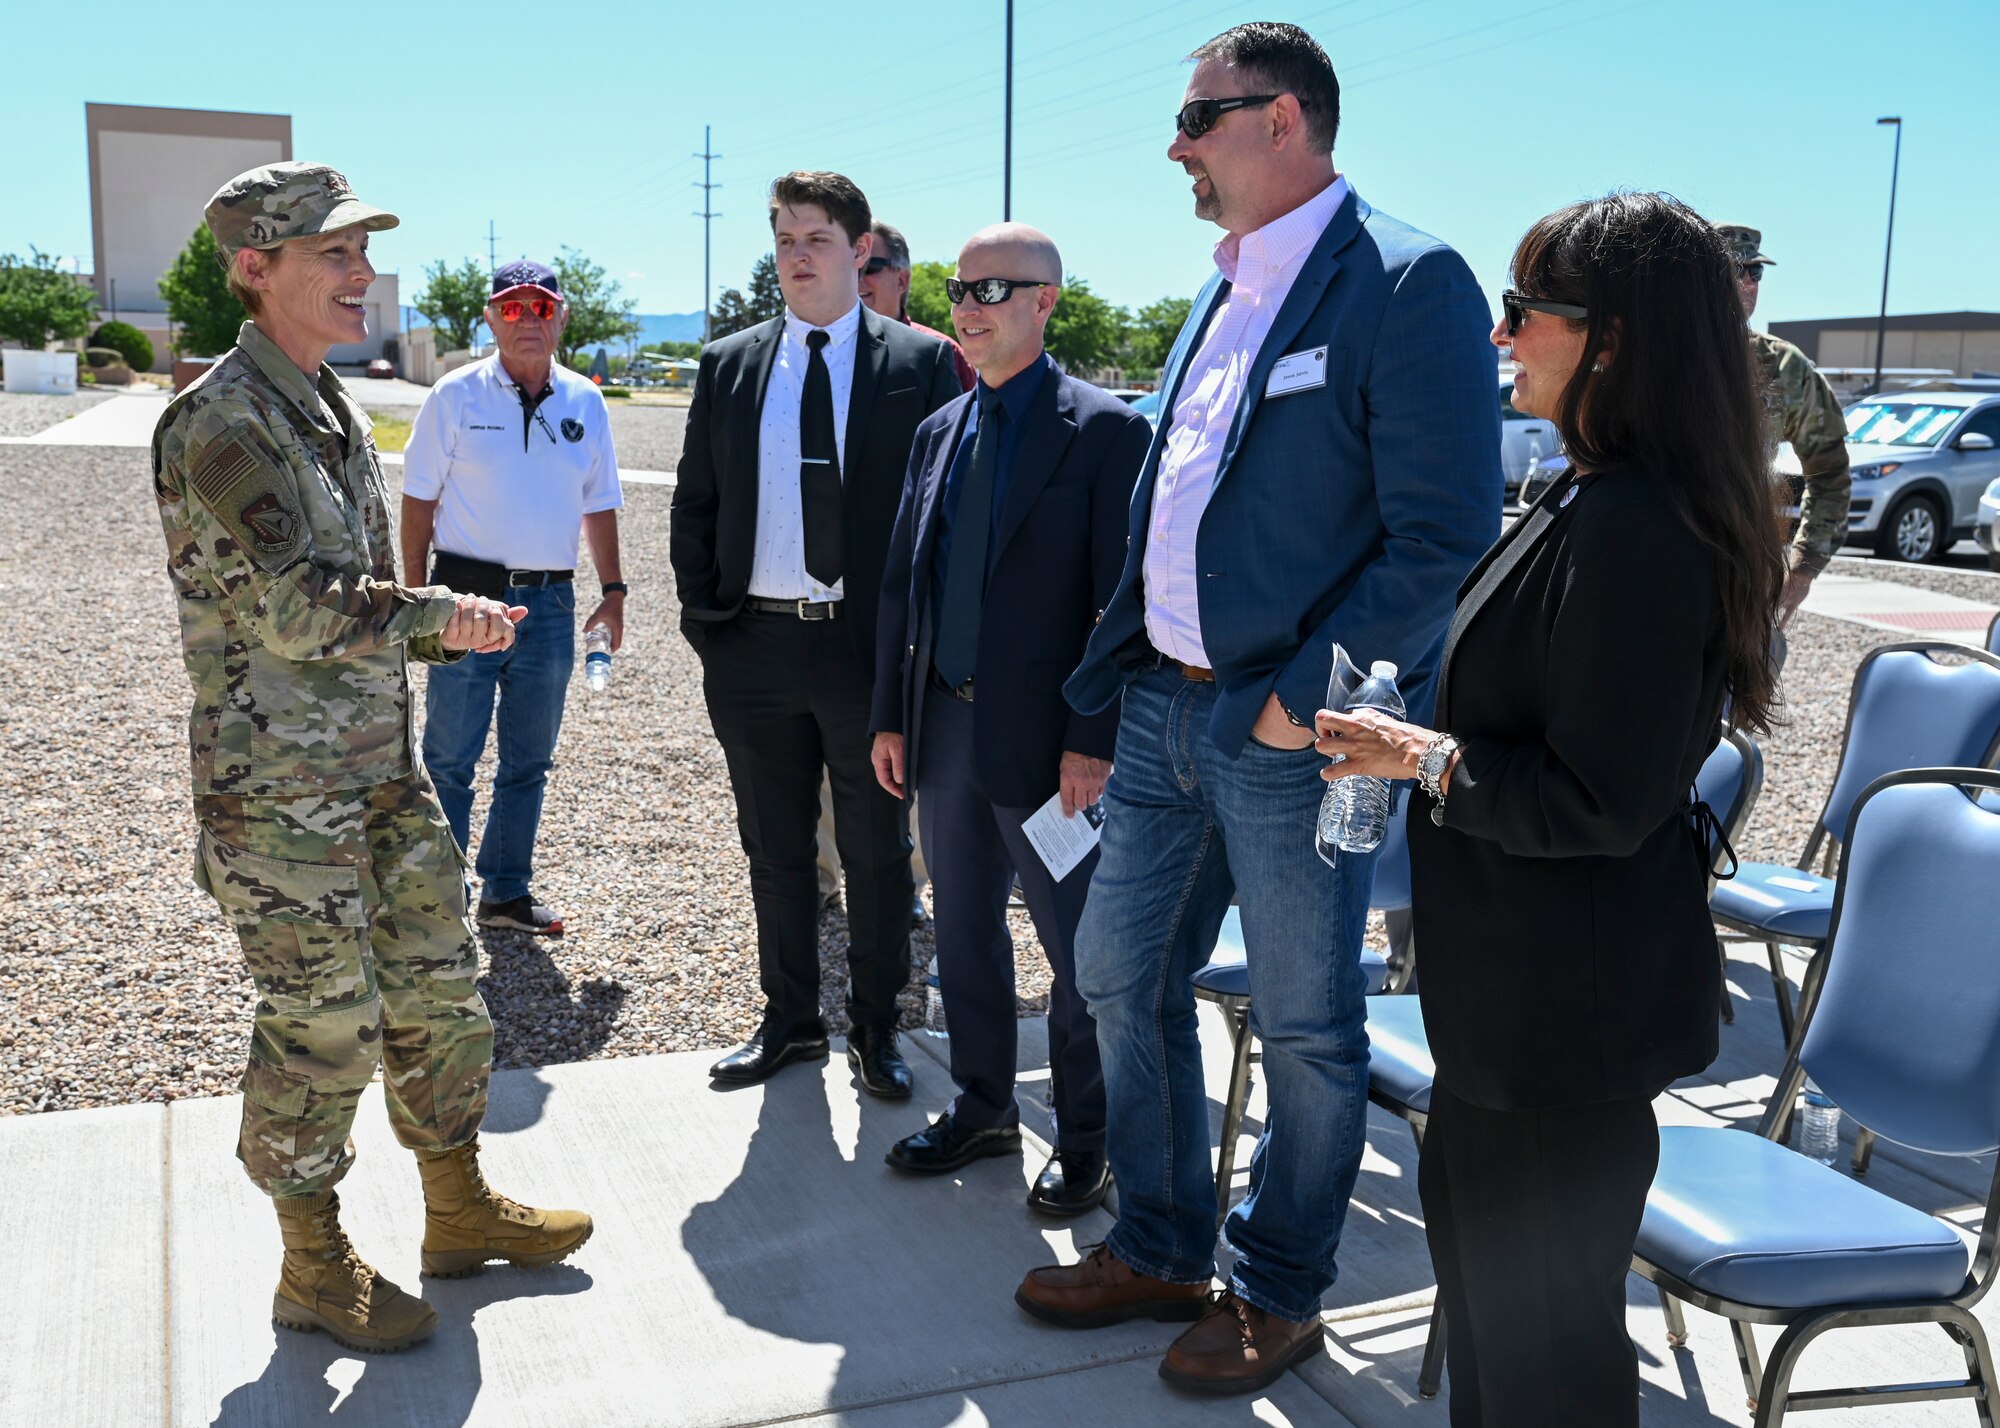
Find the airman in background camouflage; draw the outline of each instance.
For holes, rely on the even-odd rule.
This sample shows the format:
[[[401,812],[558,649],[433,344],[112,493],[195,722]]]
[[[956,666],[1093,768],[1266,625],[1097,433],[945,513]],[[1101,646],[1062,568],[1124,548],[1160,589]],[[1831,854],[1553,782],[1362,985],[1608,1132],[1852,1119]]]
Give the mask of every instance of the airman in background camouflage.
[[[1788,556],[1793,576],[1787,583],[1784,610],[1787,617],[1804,597],[1811,579],[1823,570],[1846,539],[1851,489],[1844,414],[1830,386],[1798,347],[1772,335],[1752,330],[1749,334],[1753,358],[1763,381],[1768,444],[1774,455],[1779,442],[1790,442],[1800,462],[1803,479],[1798,502],[1801,519]],[[1775,262],[1761,252],[1761,232],[1738,224],[1718,228],[1736,258],[1746,321],[1754,312],[1764,269]]]
[[[499,648],[513,636],[504,604],[397,583],[386,490],[367,418],[323,360],[310,378],[255,317],[230,353],[166,407],[151,444],[154,483],[194,700],[188,728],[198,836],[194,878],[230,915],[258,994],[237,1154],[255,1183],[276,1199],[286,1251],[273,1317],[371,1352],[404,1347],[431,1333],[436,1313],[368,1268],[340,1231],[335,1187],[353,1159],[350,1129],[360,1098],[380,1063],[394,1134],[419,1156],[426,1192],[426,1249],[448,1250],[458,1271],[497,1257],[546,1264],[571,1252],[590,1235],[588,1216],[523,1208],[487,1190],[474,1160],[492,1059],[492,1027],[477,987],[479,948],[467,916],[465,867],[412,739],[408,658],[447,663],[466,645]],[[245,173],[218,191],[205,216],[224,255],[351,227],[392,228],[396,217],[355,201],[342,175],[322,165],[285,163]],[[294,260],[268,267],[271,283],[292,282]],[[355,255],[350,281],[358,288],[373,272]]]

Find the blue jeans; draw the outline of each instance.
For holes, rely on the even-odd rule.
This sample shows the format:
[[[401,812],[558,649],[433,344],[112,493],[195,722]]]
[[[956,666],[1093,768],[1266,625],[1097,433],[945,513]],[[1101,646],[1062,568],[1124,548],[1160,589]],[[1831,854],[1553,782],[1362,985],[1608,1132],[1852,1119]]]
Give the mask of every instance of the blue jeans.
[[[575,595],[572,583],[542,587],[516,587],[509,598],[529,610],[510,649],[490,654],[472,653],[454,664],[431,666],[428,680],[423,755],[454,837],[468,853],[473,776],[484,749],[498,695],[497,771],[476,862],[483,902],[502,902],[529,895],[534,845],[575,655]]]
[[[1223,754],[1207,733],[1217,688],[1167,669],[1142,675],[1126,688],[1097,867],[1076,939],[1076,979],[1097,1024],[1107,1095],[1107,1150],[1118,1185],[1120,1219],[1106,1240],[1113,1255],[1142,1273],[1175,1283],[1201,1283],[1214,1273],[1217,1202],[1209,1145],[1209,1118],[1190,977],[1209,958],[1232,894],[1238,902],[1249,962],[1253,1026],[1261,1044],[1270,1111],[1249,1165],[1249,1194],[1228,1217],[1225,1234],[1240,1256],[1231,1285],[1250,1304],[1296,1322],[1314,1317],[1335,1277],[1335,1253],[1363,1148],[1368,1060],[1360,950],[1375,855],[1346,855],[1331,869],[1313,851],[1313,831],[1326,761],[1309,747],[1288,753],[1250,741],[1235,759]]]

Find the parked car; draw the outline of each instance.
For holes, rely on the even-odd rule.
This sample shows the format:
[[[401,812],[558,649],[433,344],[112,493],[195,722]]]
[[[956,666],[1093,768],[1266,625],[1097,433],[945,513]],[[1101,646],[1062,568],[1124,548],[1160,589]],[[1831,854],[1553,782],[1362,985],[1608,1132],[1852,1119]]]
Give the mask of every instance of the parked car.
[[[1140,398],[1153,395],[1145,389],[1133,388],[1104,388],[1105,393],[1129,404],[1136,404]]]
[[[1127,400],[1132,409],[1140,414],[1157,430],[1159,424],[1161,396],[1158,391],[1142,393]]]
[[[1498,394],[1502,420],[1501,441],[1503,476],[1506,504],[1527,505],[1532,498],[1521,490],[1532,463],[1547,474],[1567,469],[1567,462],[1560,450],[1560,441],[1553,422],[1517,411],[1511,404],[1512,376],[1504,371],[1500,376]]]
[[[2000,573],[2000,539],[1996,539],[1996,525],[2000,523],[2000,478],[1996,478],[1987,488],[1980,498],[1974,537],[1987,551],[1990,569]]]
[[[2000,393],[1938,385],[1863,399],[1846,408],[1848,452],[1854,490],[1849,519],[1849,542],[1872,547],[1879,557],[1914,562],[1937,560],[1955,541],[1973,536],[1979,527],[1982,498],[2000,475]],[[1989,516],[1987,547],[1992,549]]]
[[[373,379],[392,379],[395,375],[394,365],[386,359],[378,358],[368,362],[366,369],[366,377]]]

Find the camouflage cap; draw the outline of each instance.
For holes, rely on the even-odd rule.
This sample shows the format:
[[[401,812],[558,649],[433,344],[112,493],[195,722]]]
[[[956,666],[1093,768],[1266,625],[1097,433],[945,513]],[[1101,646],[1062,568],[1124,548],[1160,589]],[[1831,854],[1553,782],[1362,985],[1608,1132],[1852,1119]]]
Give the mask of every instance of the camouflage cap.
[[[1754,264],[1769,265],[1775,262],[1760,251],[1762,236],[1760,230],[1742,225],[1727,224],[1717,226],[1717,230],[1729,248],[1734,261],[1740,266]]]
[[[396,227],[400,221],[395,215],[357,201],[345,176],[328,165],[290,161],[254,169],[236,176],[218,190],[203,211],[206,224],[225,258],[245,247],[269,248],[287,240],[357,225],[373,231]]]

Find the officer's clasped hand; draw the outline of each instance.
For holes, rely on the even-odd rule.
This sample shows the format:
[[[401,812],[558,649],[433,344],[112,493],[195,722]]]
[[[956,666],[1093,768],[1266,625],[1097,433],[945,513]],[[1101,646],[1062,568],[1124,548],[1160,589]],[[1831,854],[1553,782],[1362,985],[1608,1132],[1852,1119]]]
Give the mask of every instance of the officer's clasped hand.
[[[441,633],[442,644],[449,649],[486,653],[504,650],[514,644],[515,626],[527,616],[526,607],[506,605],[499,601],[472,595],[457,595],[457,607]]]

